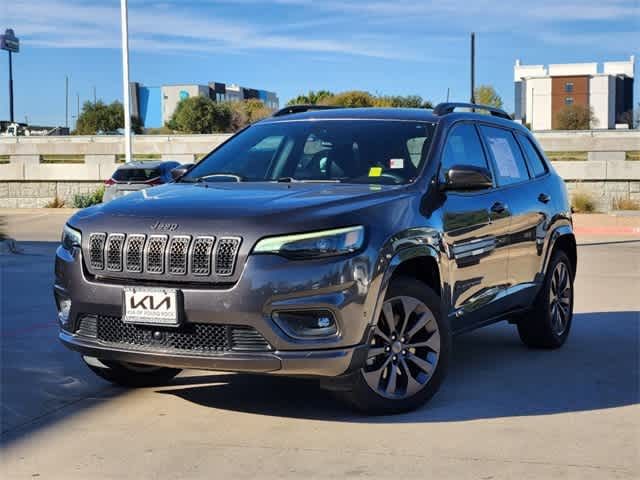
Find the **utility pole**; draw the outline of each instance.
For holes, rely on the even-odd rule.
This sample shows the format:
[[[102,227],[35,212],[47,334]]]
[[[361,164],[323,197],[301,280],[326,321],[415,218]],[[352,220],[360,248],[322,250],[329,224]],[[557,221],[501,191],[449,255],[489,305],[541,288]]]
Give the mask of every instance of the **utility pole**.
[[[127,0],[121,0],[121,22],[122,44],[123,87],[124,130],[125,142],[125,162],[131,162],[131,124],[130,107],[129,84],[129,56],[128,33],[128,9]]]
[[[472,104],[475,104],[475,34],[473,31],[471,34],[471,52],[470,59],[471,63],[470,67],[471,83],[471,94],[470,98]]]
[[[67,128],[68,130],[69,125],[68,121],[69,107],[69,80],[68,76],[65,76],[65,128]]]
[[[93,99],[94,107],[97,103],[96,88],[94,84],[93,89]]]
[[[450,97],[450,89],[448,86],[447,90],[446,101],[448,104]]]

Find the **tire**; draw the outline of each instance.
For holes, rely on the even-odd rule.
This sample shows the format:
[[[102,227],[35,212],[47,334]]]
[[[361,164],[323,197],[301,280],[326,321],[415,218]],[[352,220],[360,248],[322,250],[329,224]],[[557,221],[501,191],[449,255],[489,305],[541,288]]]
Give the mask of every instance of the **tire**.
[[[105,380],[117,385],[130,388],[135,388],[167,385],[182,370],[172,368],[133,364],[121,362],[96,359],[97,358],[83,356],[83,360],[88,367],[97,375]]]
[[[573,302],[574,291],[573,287],[574,275],[570,260],[564,251],[556,250],[553,255],[548,267],[542,287],[534,303],[533,309],[522,317],[517,325],[520,338],[525,345],[531,348],[555,349],[561,347],[566,341],[571,329],[573,313]],[[563,271],[566,276],[564,281],[558,277]],[[558,289],[563,291],[557,293]]]
[[[342,381],[344,388],[335,393],[359,412],[375,415],[401,413],[416,409],[428,401],[438,390],[446,374],[451,350],[451,331],[446,319],[441,314],[439,297],[428,285],[409,277],[400,276],[392,279],[386,293],[384,305],[372,336],[365,366]],[[385,311],[393,318],[394,330],[386,319]],[[406,310],[412,310],[411,315],[407,314]]]

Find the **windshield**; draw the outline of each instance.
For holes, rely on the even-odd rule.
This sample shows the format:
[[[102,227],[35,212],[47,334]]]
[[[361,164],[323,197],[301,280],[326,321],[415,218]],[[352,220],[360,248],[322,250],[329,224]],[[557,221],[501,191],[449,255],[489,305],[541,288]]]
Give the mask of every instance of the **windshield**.
[[[206,181],[314,181],[356,183],[387,183],[396,184],[407,183],[416,177],[422,166],[433,136],[434,124],[426,122],[385,120],[349,120],[282,121],[255,125],[238,134],[206,157],[180,180],[185,182]]]

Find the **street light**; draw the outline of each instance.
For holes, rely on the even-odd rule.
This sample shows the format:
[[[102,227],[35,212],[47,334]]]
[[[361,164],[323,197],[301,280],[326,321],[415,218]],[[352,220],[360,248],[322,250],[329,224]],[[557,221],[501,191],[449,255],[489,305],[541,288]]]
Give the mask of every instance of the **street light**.
[[[130,110],[129,87],[129,57],[128,34],[128,11],[127,0],[121,0],[121,22],[122,44],[123,85],[123,98],[124,120],[125,152],[125,162],[131,162],[131,125]]]
[[[12,58],[12,53],[19,53],[19,40],[15,35],[13,29],[6,29],[4,34],[0,36],[0,49],[8,51],[9,67],[9,94],[10,116],[10,123],[14,122],[13,88]]]

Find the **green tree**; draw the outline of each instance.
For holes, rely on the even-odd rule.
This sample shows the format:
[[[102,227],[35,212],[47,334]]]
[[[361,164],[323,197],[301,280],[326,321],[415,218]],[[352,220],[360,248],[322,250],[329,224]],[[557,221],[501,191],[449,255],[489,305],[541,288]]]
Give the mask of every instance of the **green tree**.
[[[318,91],[310,91],[305,95],[300,95],[290,100],[286,105],[293,105],[306,104],[304,105],[313,104],[319,104],[324,100],[335,95],[331,92],[326,90],[320,90]]]
[[[108,105],[101,101],[93,102],[86,101],[83,105],[83,107],[76,124],[76,129],[74,133],[80,135],[94,135],[100,132],[112,132],[124,127],[124,110],[122,105],[119,101],[115,101]],[[132,117],[132,130],[137,133],[141,133],[141,125],[139,119]]]
[[[217,132],[226,132],[230,130],[232,114],[231,109],[227,104],[217,104],[208,97],[200,96],[194,96],[181,100],[178,104],[167,126],[173,130],[185,133],[203,134]]]
[[[474,91],[475,103],[495,107],[502,108],[503,102],[501,98],[497,93],[495,89],[490,85],[481,85],[476,87]]]
[[[406,96],[394,95],[392,96],[377,96],[375,99],[375,106],[402,108],[433,108],[433,104],[429,101],[424,101],[420,95],[408,95]]]
[[[248,120],[251,124],[267,117],[271,116],[272,112],[261,100],[255,99],[248,99],[242,103],[247,115]]]
[[[595,127],[598,125],[598,121],[594,115],[593,110],[590,106],[573,104],[575,105],[568,105],[564,107],[556,113],[556,123],[554,128],[564,130],[587,130]]]
[[[375,103],[375,99],[369,92],[355,90],[353,91],[348,91],[324,98],[319,104],[354,108],[361,107],[373,107]]]

